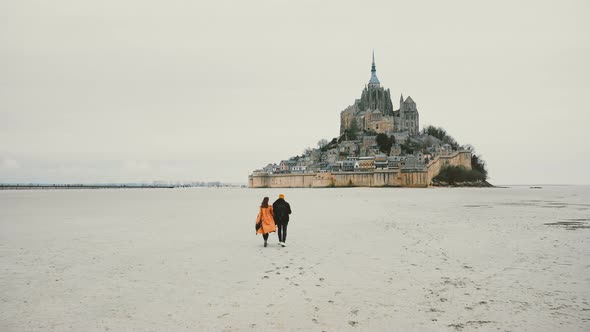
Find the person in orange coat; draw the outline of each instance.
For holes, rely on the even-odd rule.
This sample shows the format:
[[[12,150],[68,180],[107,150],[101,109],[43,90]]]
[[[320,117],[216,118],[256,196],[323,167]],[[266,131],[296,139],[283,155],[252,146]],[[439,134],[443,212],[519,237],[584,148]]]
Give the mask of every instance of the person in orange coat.
[[[256,221],[256,225],[261,225],[257,229],[256,234],[263,234],[264,242],[264,247],[267,247],[267,241],[270,232],[276,232],[276,225],[274,219],[273,212],[273,208],[268,204],[269,200],[268,196],[264,198],[262,202],[260,208]]]

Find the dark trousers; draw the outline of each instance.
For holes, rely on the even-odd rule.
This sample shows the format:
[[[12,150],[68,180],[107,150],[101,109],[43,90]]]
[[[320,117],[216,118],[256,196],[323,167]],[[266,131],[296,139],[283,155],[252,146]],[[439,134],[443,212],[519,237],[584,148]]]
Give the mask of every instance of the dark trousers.
[[[286,240],[287,234],[287,230],[288,222],[284,222],[286,223],[281,223],[277,225],[278,229],[278,234],[279,242],[283,242],[283,244]]]
[[[263,233],[263,238],[265,242],[266,242],[269,236],[269,233],[265,233],[264,235]]]

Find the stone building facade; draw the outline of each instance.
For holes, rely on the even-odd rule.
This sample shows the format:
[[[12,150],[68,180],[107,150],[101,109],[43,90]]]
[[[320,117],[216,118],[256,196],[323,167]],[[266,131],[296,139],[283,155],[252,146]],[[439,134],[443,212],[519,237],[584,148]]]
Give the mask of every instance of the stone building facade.
[[[399,108],[395,111],[392,103],[390,90],[382,87],[377,77],[374,55],[373,56],[370,81],[362,91],[360,99],[356,99],[354,104],[346,108],[341,114],[340,136],[344,135],[346,140],[349,138],[354,139],[356,135],[364,131],[379,133],[384,133],[390,135],[397,132],[406,132],[410,135],[415,135],[419,133],[419,114],[415,103],[409,95],[404,101],[403,95],[400,95]]]

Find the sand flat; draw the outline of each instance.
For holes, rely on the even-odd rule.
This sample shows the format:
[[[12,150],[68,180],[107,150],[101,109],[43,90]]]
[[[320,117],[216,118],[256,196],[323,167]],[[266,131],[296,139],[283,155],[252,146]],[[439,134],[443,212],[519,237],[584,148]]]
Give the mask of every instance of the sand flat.
[[[331,189],[193,189],[26,191],[0,192],[0,331],[145,331],[178,330],[255,331],[261,330],[367,331],[590,331],[590,228],[590,187],[545,187],[533,190],[525,186],[500,189],[381,189],[359,188]],[[269,247],[263,249],[261,237],[254,234],[254,218],[263,195],[275,198],[281,191],[294,208],[285,249],[277,245],[276,235],[272,233]]]

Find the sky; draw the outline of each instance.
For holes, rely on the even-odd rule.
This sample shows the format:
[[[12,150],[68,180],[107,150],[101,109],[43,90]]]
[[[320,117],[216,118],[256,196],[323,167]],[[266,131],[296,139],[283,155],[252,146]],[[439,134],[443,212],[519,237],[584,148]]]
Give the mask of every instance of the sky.
[[[590,5],[585,1],[233,1],[59,0],[16,1],[0,0],[0,182],[83,183],[177,181],[218,181],[247,184],[247,175],[257,168],[297,155],[323,138],[330,139],[339,135],[340,112],[356,100],[370,77],[371,54],[374,49],[377,73],[383,87],[390,89],[396,106],[400,93],[413,98],[420,114],[420,126],[434,125],[442,127],[461,144],[471,144],[486,163],[492,184],[590,184],[590,135],[587,129],[590,121]]]

